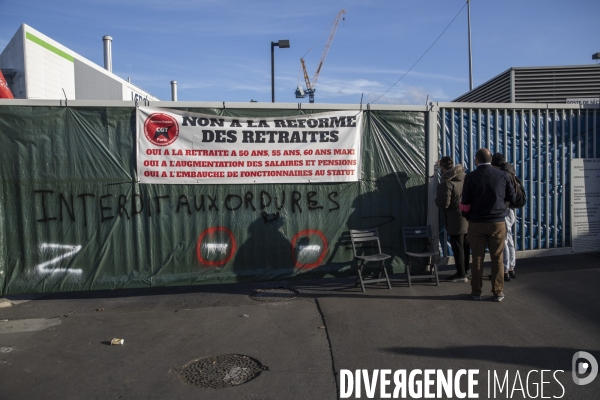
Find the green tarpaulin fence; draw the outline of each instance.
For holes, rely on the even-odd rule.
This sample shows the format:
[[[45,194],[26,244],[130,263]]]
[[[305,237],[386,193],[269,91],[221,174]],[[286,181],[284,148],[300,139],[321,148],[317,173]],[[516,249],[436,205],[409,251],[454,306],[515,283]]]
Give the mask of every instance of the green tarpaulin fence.
[[[404,225],[422,225],[426,223],[427,207],[425,111],[365,111],[362,142],[362,177],[359,182],[334,184],[162,185],[139,185],[136,178],[135,109],[131,107],[76,107],[1,105],[0,110],[0,139],[2,190],[0,197],[0,295],[249,281],[340,276],[351,274],[352,251],[347,240],[349,229],[379,227],[384,252],[393,255],[393,272],[403,272],[400,227]],[[300,115],[327,110],[185,108],[185,110],[207,114],[247,117]]]

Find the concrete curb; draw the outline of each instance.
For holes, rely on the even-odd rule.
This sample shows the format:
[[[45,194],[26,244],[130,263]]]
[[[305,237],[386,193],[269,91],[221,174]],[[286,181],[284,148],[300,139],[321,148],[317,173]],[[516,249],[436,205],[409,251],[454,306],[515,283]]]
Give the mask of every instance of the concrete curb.
[[[7,296],[4,298],[12,304],[12,306],[16,306],[30,301],[45,297],[49,295],[48,293],[44,293],[40,294],[27,294],[15,295]]]
[[[13,305],[11,301],[8,299],[4,298],[0,298],[0,308],[11,307]]]

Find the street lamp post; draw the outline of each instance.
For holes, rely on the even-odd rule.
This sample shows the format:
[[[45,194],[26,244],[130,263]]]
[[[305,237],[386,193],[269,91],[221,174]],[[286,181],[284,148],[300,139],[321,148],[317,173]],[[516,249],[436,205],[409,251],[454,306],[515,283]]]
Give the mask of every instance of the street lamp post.
[[[471,39],[471,29],[470,8],[470,0],[467,0],[468,10],[468,42],[469,64],[469,81],[470,85],[469,89],[473,91],[473,87],[472,66],[472,60]]]
[[[274,72],[274,47],[277,46],[280,48],[289,48],[290,46],[289,40],[280,40],[277,42],[271,42],[271,65],[272,97],[272,102],[275,102],[275,93]]]

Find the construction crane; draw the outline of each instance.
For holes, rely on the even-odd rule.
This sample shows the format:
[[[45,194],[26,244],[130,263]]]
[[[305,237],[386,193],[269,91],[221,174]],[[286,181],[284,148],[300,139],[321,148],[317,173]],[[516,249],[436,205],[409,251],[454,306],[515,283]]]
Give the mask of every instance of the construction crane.
[[[306,88],[304,89],[299,85],[295,92],[296,98],[305,98],[308,94],[309,98],[309,103],[314,103],[314,96],[316,84],[324,62],[326,58],[340,21],[346,12],[345,10],[341,10],[337,15],[333,23],[333,26],[329,36],[328,40],[322,53],[321,58],[311,82],[308,75],[304,59],[303,57],[300,58],[301,66],[303,71]]]

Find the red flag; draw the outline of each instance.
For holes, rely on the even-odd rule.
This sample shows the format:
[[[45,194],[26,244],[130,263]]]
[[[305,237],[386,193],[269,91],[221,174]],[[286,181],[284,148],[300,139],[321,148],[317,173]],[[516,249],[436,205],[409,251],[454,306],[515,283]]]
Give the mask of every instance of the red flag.
[[[4,76],[0,70],[0,99],[3,98],[10,99],[14,99],[14,97],[10,89],[9,88]]]

